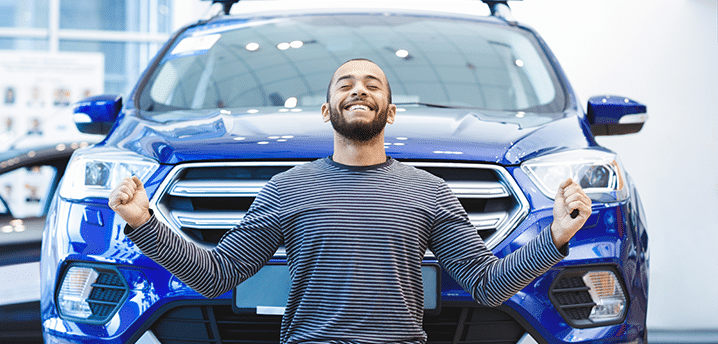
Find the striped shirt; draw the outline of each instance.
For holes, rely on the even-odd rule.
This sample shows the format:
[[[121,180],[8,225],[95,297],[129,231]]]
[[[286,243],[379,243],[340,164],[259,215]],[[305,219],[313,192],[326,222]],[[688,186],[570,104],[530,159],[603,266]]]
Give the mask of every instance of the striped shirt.
[[[485,246],[461,205],[443,180],[424,171],[388,158],[384,164],[363,167],[345,166],[325,158],[295,167],[272,178],[258,195],[240,224],[226,233],[214,250],[201,249],[184,240],[155,218],[134,230],[126,230],[127,235],[144,253],[167,269],[190,287],[208,298],[214,298],[228,291],[257,272],[284,242],[292,283],[281,327],[280,343],[425,343],[427,339],[422,327],[423,311],[423,292],[421,265],[426,249],[431,249],[445,270],[482,305],[498,306],[564,257],[555,247],[548,229],[521,248],[501,259],[496,258]]]

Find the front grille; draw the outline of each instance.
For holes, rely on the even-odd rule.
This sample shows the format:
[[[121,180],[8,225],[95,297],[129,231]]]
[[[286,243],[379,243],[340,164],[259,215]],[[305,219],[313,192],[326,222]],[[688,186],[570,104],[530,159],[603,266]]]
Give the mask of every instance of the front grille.
[[[301,163],[297,162],[230,162],[226,163],[193,163],[180,165],[174,168],[162,184],[153,200],[153,205],[163,219],[183,237],[205,247],[213,247],[226,231],[234,227],[243,217],[259,191],[272,176]],[[489,248],[495,247],[528,214],[528,201],[505,169],[492,165],[453,163],[422,163],[406,162],[444,179],[467,211],[470,219]]]
[[[237,314],[233,312],[230,305],[207,305],[203,306],[182,306],[170,309],[164,313],[151,325],[151,329],[159,341],[164,344],[207,343],[242,343],[251,344],[278,343],[280,334],[281,316],[246,314]],[[425,316],[424,327],[429,339],[428,343],[437,344],[516,344],[526,331],[509,315],[497,309],[484,307],[444,307],[439,315]]]
[[[218,306],[187,306],[174,308],[163,314],[151,327],[154,334],[162,344],[184,343],[275,343],[279,342],[280,332],[281,316],[272,316],[248,314],[238,314],[233,312],[230,305],[222,305]]]
[[[526,332],[524,328],[509,315],[495,308],[481,307],[447,307],[442,309],[439,315],[424,317],[424,328],[428,336],[428,343],[437,344],[472,344],[476,343],[499,344],[516,344]]]

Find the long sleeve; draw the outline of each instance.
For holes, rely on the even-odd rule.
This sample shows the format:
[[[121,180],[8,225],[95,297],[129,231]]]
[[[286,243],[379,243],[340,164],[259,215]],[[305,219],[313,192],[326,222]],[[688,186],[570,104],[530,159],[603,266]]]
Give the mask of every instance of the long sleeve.
[[[131,231],[127,235],[143,253],[165,268],[193,289],[208,298],[214,298],[228,291],[257,272],[272,256],[282,242],[282,232],[279,220],[279,212],[281,205],[275,183],[271,180],[259,194],[239,225],[226,233],[214,249],[207,250],[187,241],[156,219],[154,215],[147,223]]]
[[[451,276],[480,303],[489,306],[498,306],[522,289],[533,280],[565,257],[554,245],[551,236],[550,229],[546,229],[524,246],[501,259],[492,254],[485,246],[461,205],[445,183],[440,183],[438,187],[435,218],[430,238],[430,247],[441,263]]]

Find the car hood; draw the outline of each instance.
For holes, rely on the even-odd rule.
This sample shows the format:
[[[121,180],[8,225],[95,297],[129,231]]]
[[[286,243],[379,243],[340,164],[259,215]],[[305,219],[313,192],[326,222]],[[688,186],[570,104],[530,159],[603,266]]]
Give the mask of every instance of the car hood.
[[[217,111],[177,111],[155,114],[150,117],[132,110],[125,114],[118,127],[113,129],[104,144],[121,148],[155,159],[164,164],[174,164],[191,161],[230,160],[301,160],[321,158],[330,155],[333,149],[333,132],[331,124],[323,122],[321,115],[316,109],[259,108],[255,109],[232,109]],[[510,165],[515,165],[528,158],[555,150],[585,147],[591,144],[587,130],[576,115],[562,114],[555,118],[523,113],[488,112],[471,109],[449,109],[418,106],[399,106],[394,124],[388,125],[385,134],[386,153],[399,160],[451,161],[478,161]]]

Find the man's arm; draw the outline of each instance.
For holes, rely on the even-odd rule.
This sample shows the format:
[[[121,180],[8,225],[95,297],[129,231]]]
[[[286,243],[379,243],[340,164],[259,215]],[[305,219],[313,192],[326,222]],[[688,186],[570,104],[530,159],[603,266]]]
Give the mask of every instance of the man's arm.
[[[108,203],[113,210],[128,223],[125,233],[140,249],[143,253],[155,261],[196,291],[208,298],[214,298],[228,291],[257,272],[272,256],[282,240],[282,236],[277,215],[278,200],[272,181],[260,192],[240,225],[225,234],[216,248],[209,250],[198,247],[182,238],[154,217],[149,210],[149,201],[141,181],[136,177],[126,179],[112,192]]]
[[[569,180],[562,184],[554,206],[554,221],[550,227],[541,231],[539,235],[522,247],[501,259],[492,254],[478,235],[461,205],[445,183],[440,185],[437,200],[437,212],[433,230],[431,234],[431,249],[448,272],[466,290],[470,292],[475,300],[488,306],[498,306],[565,257],[567,250],[566,244],[591,214],[590,200],[577,185]],[[578,209],[579,213],[574,219],[570,215],[573,209]]]

